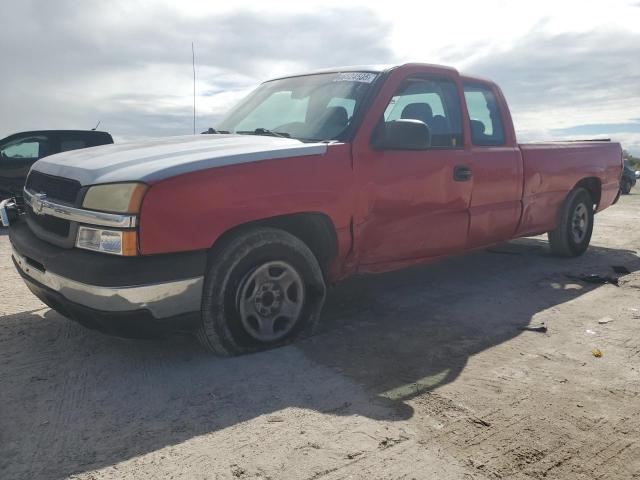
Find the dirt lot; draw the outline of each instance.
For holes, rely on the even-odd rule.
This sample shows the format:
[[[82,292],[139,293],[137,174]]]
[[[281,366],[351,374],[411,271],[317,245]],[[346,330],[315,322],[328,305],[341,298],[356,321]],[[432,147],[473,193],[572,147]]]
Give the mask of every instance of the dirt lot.
[[[353,279],[330,292],[321,334],[285,349],[225,360],[209,356],[192,339],[180,337],[161,341],[137,341],[113,338],[84,329],[44,307],[28,292],[11,265],[8,240],[3,231],[0,239],[0,479],[76,478],[81,479],[159,478],[366,479],[621,479],[640,478],[640,271],[640,196],[636,193],[597,217],[591,250],[581,259],[563,260],[548,257],[544,238],[518,240],[486,251],[403,272]],[[620,286],[592,285],[569,279],[565,274],[611,273],[611,265],[623,265],[633,272],[620,279]],[[547,324],[547,333],[521,330],[524,326]],[[594,347],[604,352],[601,359],[591,355]]]

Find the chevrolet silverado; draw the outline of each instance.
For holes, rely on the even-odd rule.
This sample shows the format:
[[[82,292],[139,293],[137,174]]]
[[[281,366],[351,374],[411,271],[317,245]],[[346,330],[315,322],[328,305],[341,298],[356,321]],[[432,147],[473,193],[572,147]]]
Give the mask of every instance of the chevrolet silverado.
[[[616,200],[622,168],[621,146],[612,142],[517,143],[509,110],[499,86],[488,80],[460,74],[452,68],[423,64],[407,64],[393,67],[358,66],[283,77],[263,83],[206,135],[167,138],[82,149],[46,157],[32,165],[24,190],[24,212],[6,200],[0,210],[9,228],[15,266],[32,292],[54,310],[89,327],[115,334],[135,336],[172,330],[193,330],[207,349],[222,355],[242,354],[281,345],[312,329],[319,319],[327,286],[356,273],[390,271],[521,237],[548,233],[551,250],[559,256],[580,256],[589,246],[595,214]]]

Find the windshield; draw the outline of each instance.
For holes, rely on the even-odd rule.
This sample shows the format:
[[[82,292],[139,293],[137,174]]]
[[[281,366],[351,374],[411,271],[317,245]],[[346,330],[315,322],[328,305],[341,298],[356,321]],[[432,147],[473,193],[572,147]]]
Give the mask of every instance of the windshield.
[[[216,129],[223,132],[250,134],[270,134],[289,137],[307,141],[320,141],[337,140],[346,129],[378,74],[368,72],[344,72],[285,78],[264,83],[232,110]]]

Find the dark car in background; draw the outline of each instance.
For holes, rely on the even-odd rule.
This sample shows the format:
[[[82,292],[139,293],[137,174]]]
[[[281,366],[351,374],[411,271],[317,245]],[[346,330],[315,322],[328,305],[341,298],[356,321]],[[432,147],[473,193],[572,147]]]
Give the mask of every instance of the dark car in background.
[[[0,200],[11,197],[21,197],[26,178],[30,168],[40,158],[65,151],[113,143],[113,139],[109,133],[90,130],[42,130],[16,133],[0,140]]]
[[[625,160],[622,176],[620,182],[620,192],[623,194],[629,194],[633,186],[635,186],[637,178],[636,177],[636,173],[626,160]]]

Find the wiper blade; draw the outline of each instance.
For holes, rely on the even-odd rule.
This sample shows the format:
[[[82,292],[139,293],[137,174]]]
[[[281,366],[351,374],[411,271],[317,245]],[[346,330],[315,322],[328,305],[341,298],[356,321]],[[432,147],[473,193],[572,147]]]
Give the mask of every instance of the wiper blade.
[[[289,138],[292,136],[288,133],[284,132],[276,132],[268,129],[262,128],[256,128],[255,130],[243,131],[237,131],[234,133],[241,134],[258,135],[271,136],[278,137]]]
[[[224,130],[217,130],[213,128],[209,127],[207,131],[201,132],[201,134],[228,134],[231,132]]]

